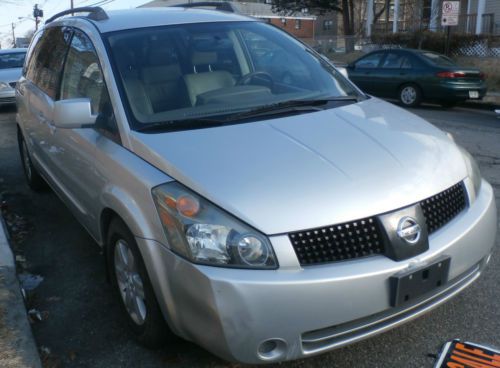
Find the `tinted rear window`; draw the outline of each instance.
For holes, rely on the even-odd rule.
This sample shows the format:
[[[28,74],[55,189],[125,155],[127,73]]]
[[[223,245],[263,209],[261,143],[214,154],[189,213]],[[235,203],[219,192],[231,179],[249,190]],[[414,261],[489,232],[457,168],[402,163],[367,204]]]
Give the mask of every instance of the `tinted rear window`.
[[[456,65],[452,60],[445,56],[437,53],[427,52],[421,54],[425,59],[438,66],[445,66],[443,67],[452,66],[456,66]]]
[[[14,53],[10,53],[0,54],[0,69],[19,68],[21,68],[23,65],[25,57],[25,52],[12,52]]]

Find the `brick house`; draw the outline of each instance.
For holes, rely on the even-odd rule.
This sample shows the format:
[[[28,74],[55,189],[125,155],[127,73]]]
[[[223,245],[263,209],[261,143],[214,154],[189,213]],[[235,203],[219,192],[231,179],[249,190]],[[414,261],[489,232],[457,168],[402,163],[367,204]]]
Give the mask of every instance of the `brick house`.
[[[272,24],[305,41],[309,41],[315,38],[316,24],[317,17],[306,12],[296,12],[292,14],[282,14],[273,11],[271,5],[266,3],[252,2],[238,2],[228,1],[227,4],[237,13],[257,18],[263,19]],[[154,0],[139,7],[166,7],[184,3],[188,0]],[[192,1],[195,3],[198,1]]]

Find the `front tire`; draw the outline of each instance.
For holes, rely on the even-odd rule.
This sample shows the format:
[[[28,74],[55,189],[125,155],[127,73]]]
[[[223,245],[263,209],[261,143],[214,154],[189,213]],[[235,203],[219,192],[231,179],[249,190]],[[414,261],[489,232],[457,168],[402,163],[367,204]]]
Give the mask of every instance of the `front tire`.
[[[38,192],[42,191],[46,189],[47,185],[44,180],[33,165],[29,151],[23,135],[18,127],[18,144],[20,155],[22,165],[26,180],[29,186],[33,191]]]
[[[125,224],[120,220],[116,218],[110,224],[107,240],[107,256],[109,268],[109,276],[129,325],[137,340],[140,344],[148,348],[155,349],[163,346],[167,341],[175,338],[165,322],[156,298],[143,261],[134,237]]]
[[[416,107],[420,105],[422,101],[422,93],[420,89],[417,85],[413,84],[406,84],[400,87],[398,96],[401,104],[406,107]]]

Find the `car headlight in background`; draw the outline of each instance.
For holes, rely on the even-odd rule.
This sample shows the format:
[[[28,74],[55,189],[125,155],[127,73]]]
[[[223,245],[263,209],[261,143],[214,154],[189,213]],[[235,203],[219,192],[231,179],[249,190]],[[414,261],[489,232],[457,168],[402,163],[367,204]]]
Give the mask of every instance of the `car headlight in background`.
[[[0,82],[0,92],[8,90],[12,89],[11,88],[8,84],[4,82]]]
[[[465,150],[464,148],[459,146],[460,149],[464,158],[465,163],[467,168],[468,175],[471,180],[473,184],[474,192],[474,199],[479,191],[481,186],[482,178],[478,165],[475,160],[470,153]]]
[[[166,235],[172,250],[196,263],[230,267],[247,268],[274,269],[278,267],[272,247],[267,237],[243,223],[221,209],[176,182],[171,182],[157,187],[152,190],[153,197]]]

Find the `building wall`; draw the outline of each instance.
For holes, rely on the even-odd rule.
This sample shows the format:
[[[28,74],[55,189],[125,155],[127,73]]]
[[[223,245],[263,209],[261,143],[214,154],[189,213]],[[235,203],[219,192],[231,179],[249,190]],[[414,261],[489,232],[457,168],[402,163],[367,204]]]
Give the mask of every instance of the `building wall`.
[[[295,37],[303,39],[308,39],[313,38],[314,34],[314,20],[310,19],[300,19],[300,29],[296,29],[297,19],[283,18],[268,18],[268,21],[272,24],[294,35]],[[283,23],[282,19],[285,19],[287,22]]]
[[[338,13],[329,13],[322,15],[318,15],[317,19],[315,23],[315,36],[319,37],[324,36],[333,36],[337,35],[338,23],[337,19],[338,17]],[[324,24],[325,20],[331,22],[331,29],[325,29]]]

